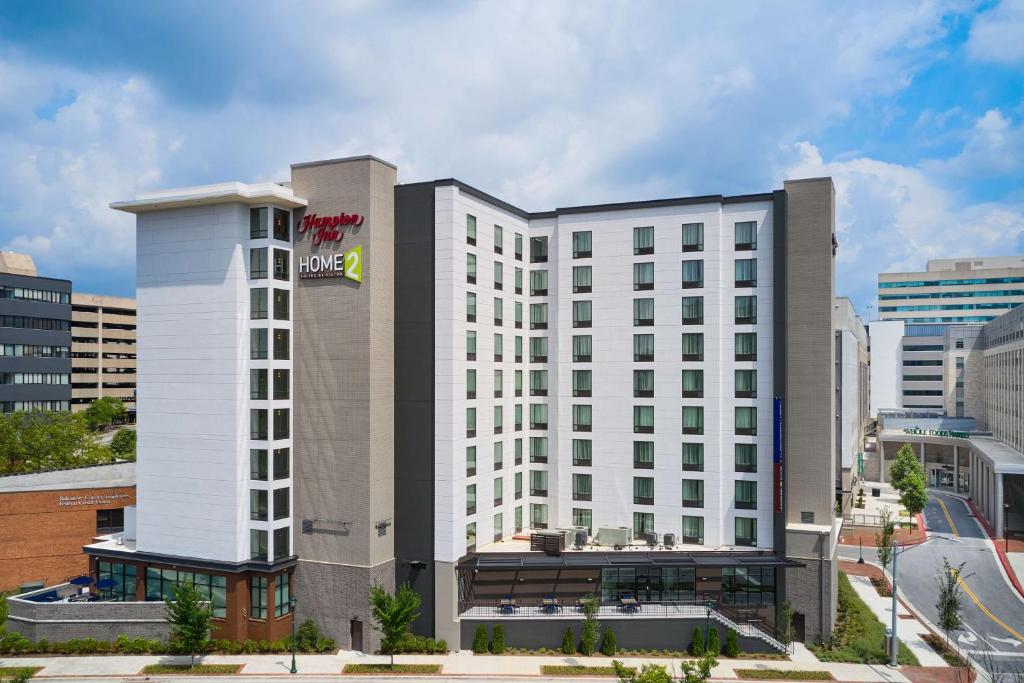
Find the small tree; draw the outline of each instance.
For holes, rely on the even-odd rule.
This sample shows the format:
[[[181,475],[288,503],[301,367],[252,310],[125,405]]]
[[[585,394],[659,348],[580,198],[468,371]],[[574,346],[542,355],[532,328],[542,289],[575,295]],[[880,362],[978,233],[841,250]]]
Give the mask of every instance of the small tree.
[[[597,646],[598,640],[600,636],[600,627],[597,617],[599,606],[597,600],[592,596],[587,596],[581,602],[581,606],[584,616],[584,620],[581,630],[579,652],[587,657],[593,654]]]
[[[391,655],[391,663],[392,669],[394,664],[393,657],[395,651],[407,636],[409,625],[418,617],[421,597],[405,582],[399,587],[394,597],[382,586],[376,583],[371,587],[370,596],[371,614],[373,621],[372,628],[382,634],[381,651]],[[486,638],[484,647],[486,651]]]
[[[673,683],[672,677],[664,666],[649,664],[644,664],[639,671],[631,667],[626,667],[617,660],[613,660],[612,664],[616,675],[621,683]]]
[[[926,479],[924,474],[920,467],[910,471],[904,480],[904,487],[901,492],[900,500],[901,504],[911,516],[921,513],[925,506],[927,500],[926,487]]]
[[[571,627],[567,627],[564,633],[560,649],[563,654],[568,655],[574,654],[576,650],[575,644],[575,640],[572,628]]]
[[[733,658],[737,657],[740,651],[737,631],[728,628],[724,650],[725,657]]]
[[[881,531],[875,535],[875,543],[879,562],[884,572],[892,559],[893,547],[893,540],[895,532],[895,525],[892,519],[892,514],[888,507],[884,507],[881,511],[880,517],[881,523]]]
[[[777,638],[782,644],[787,646],[794,640],[793,619],[793,610],[790,602],[787,600],[781,604],[777,618]]]
[[[905,485],[905,480],[907,473],[911,471],[916,466],[920,466],[919,459],[915,454],[910,443],[906,443],[898,450],[896,458],[890,466],[890,481],[894,489],[902,491]]]
[[[136,431],[132,429],[122,428],[116,432],[111,441],[110,448],[117,456],[126,459],[134,459],[136,453],[137,435]]]
[[[499,655],[504,653],[506,648],[503,629],[503,625],[499,623],[493,627],[491,646],[491,652],[494,654]]]
[[[703,656],[705,653],[705,646],[704,637],[702,629],[698,626],[694,630],[690,646],[690,653],[696,656]]]
[[[712,627],[709,631],[705,651],[707,655],[717,656],[721,654],[721,646],[717,629]]]
[[[681,662],[681,670],[682,676],[679,683],[702,683],[711,677],[711,671],[718,663],[714,656],[708,654],[699,660],[694,662],[687,661]]]
[[[97,430],[103,427],[111,424],[116,420],[123,418],[127,414],[127,410],[121,400],[114,397],[106,396],[97,399],[90,404],[82,413],[87,425],[93,430]]]
[[[603,637],[600,649],[602,653],[607,656],[614,656],[617,651],[617,645],[615,633],[610,627],[606,627]]]
[[[204,650],[209,642],[209,637],[213,627],[211,607],[192,582],[174,585],[172,598],[165,598],[166,618],[171,627],[171,643],[177,649],[190,654],[190,668],[194,666],[195,653]]]
[[[966,563],[962,563],[955,568],[951,566],[947,558],[943,556],[943,568],[938,572],[937,579],[939,590],[936,606],[938,614],[938,626],[944,630],[947,647],[949,631],[959,629],[963,623],[960,600],[961,594],[961,585],[959,581]]]
[[[476,629],[473,642],[472,649],[475,654],[484,654],[488,651],[487,642],[487,632],[484,624],[479,624]]]

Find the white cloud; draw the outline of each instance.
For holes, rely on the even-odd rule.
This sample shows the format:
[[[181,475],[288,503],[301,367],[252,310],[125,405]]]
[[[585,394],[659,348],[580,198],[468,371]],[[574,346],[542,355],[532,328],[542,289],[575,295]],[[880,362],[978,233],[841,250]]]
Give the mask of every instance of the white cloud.
[[[1013,65],[1024,61],[1024,0],[1003,0],[992,9],[981,14],[972,25],[967,45],[968,55],[976,60]]]
[[[924,162],[923,167],[931,171],[958,178],[971,177],[975,180],[995,176],[1004,176],[1024,170],[1024,125],[1016,125],[998,109],[988,111],[973,124],[967,132],[964,146],[960,153],[949,159]]]

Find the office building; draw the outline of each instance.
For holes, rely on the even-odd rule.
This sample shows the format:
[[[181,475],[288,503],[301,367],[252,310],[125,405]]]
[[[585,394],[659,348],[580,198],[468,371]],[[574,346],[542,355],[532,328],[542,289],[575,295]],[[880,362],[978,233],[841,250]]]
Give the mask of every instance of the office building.
[[[168,593],[182,570],[209,583],[219,637],[280,637],[290,628],[292,594],[299,619],[313,617],[344,648],[373,650],[379,638],[369,627],[369,586],[410,582],[424,599],[416,630],[466,648],[477,625],[503,618],[512,644],[561,636],[570,611],[548,611],[594,593],[623,644],[644,640],[654,647],[705,614],[703,603],[714,600],[716,623],[742,625],[745,647],[778,646],[772,635],[776,610],[785,598],[793,604],[798,632],[810,639],[830,637],[836,609],[835,425],[834,190],[830,179],[787,181],[781,190],[756,195],[710,196],[573,207],[531,213],[452,179],[396,186],[396,168],[371,156],[296,164],[289,183],[225,184],[157,192],[112,205],[137,215],[139,418],[137,527],[88,548],[96,561],[134,569],[148,598]],[[662,615],[652,627],[617,610],[625,597]],[[495,608],[504,595],[523,609],[506,613]],[[529,549],[545,540],[551,555]]]
[[[851,492],[852,477],[862,475],[860,463],[863,456],[865,436],[870,418],[869,402],[870,392],[868,336],[865,326],[853,307],[852,303],[847,297],[836,297],[834,319],[836,354],[836,408],[837,492]],[[848,493],[839,499],[845,507],[851,499]]]
[[[136,370],[136,304],[134,299],[76,292],[72,296],[72,390],[71,407],[74,412],[86,409],[92,401],[102,397],[113,397],[121,400],[130,411],[135,410]]]
[[[925,272],[880,273],[878,277],[878,311],[880,320],[903,320],[909,323],[923,324],[946,323],[982,323],[995,319],[1012,308],[1024,302],[1024,256],[990,257],[929,260]]]
[[[71,315],[71,281],[39,276],[31,256],[11,252],[0,252],[0,412],[43,410],[69,411],[71,395],[70,321]]]

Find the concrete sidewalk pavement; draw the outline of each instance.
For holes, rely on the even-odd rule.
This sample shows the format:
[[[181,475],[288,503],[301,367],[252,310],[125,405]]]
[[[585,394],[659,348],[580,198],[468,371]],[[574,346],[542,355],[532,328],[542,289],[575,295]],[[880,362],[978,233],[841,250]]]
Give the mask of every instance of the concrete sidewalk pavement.
[[[912,615],[909,610],[897,601],[897,631],[900,641],[915,654],[921,666],[928,667],[948,667],[947,662],[924,641],[923,636],[929,633],[929,629]],[[872,612],[887,629],[892,624],[892,599],[880,596],[868,577],[853,575],[848,575],[851,584],[857,594],[867,605]]]

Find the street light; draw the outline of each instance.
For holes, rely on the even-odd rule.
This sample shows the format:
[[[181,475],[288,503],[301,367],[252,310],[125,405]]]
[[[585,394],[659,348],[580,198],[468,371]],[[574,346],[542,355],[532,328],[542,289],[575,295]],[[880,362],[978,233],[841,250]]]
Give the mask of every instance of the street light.
[[[892,561],[892,626],[891,624],[892,636],[890,642],[890,660],[888,666],[895,669],[898,665],[897,660],[899,640],[897,630],[897,558],[900,553],[900,548],[906,548],[903,552],[912,549],[936,538],[945,538],[940,536],[930,536],[920,543],[908,544],[904,544],[892,543],[893,554]]]
[[[706,608],[706,618],[705,639],[705,643],[709,637],[710,631],[710,618],[714,608],[714,603],[712,600],[708,600],[705,606]]]
[[[291,653],[292,655],[290,673],[293,674],[297,673],[296,658],[296,637],[295,614],[295,608],[296,600],[293,595],[289,597],[288,601],[291,613],[292,623]]]

